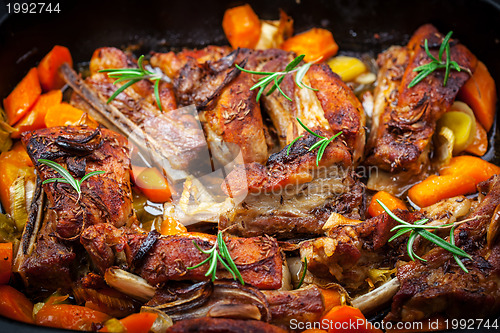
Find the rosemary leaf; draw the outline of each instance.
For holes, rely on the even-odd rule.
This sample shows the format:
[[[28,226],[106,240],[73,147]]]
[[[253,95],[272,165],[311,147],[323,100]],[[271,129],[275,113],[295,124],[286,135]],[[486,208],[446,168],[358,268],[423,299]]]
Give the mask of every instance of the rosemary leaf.
[[[308,258],[304,257],[304,267],[303,272],[300,279],[299,284],[298,284],[296,289],[299,289],[302,285],[304,281],[307,271],[308,264],[307,263],[307,259]]]
[[[288,145],[288,146],[286,155],[288,156],[290,152],[291,148],[296,142],[297,141],[303,137],[302,135],[297,137]]]

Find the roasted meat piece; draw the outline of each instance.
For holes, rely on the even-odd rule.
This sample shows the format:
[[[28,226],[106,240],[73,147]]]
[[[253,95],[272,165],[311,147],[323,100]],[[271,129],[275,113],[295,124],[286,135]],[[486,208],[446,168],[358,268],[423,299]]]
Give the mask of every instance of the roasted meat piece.
[[[200,112],[200,119],[203,124],[212,155],[222,164],[226,165],[236,158],[237,148],[241,149],[243,160],[248,163],[255,162],[264,163],[268,155],[268,150],[260,108],[260,104],[256,101],[257,91],[250,89],[254,83],[250,74],[238,71],[233,65],[241,60],[246,52],[238,50],[215,62],[209,61],[201,64],[193,59],[189,59],[174,82],[175,91],[181,105],[195,104]]]
[[[385,213],[364,221],[349,220],[339,216],[333,216],[324,227],[328,236],[306,241],[300,244],[301,257],[306,258],[308,263],[308,269],[315,277],[339,282],[350,291],[354,291],[367,287],[366,283],[370,270],[375,268],[393,268],[397,260],[403,258],[403,252],[400,245],[405,241],[400,237],[391,243],[386,242],[392,235],[391,229],[399,223]],[[407,211],[396,210],[395,214],[402,219],[411,223],[419,219],[423,216],[417,212],[411,213]]]
[[[307,151],[316,142],[318,138],[309,134],[295,143],[287,155],[287,147],[271,156],[265,166],[255,163],[239,166],[227,176],[224,191],[233,198],[249,191],[244,201],[222,216],[219,223],[219,228],[240,236],[253,236],[267,234],[281,238],[285,238],[323,234],[322,226],[332,212],[338,212],[353,218],[360,218],[364,216],[364,186],[353,177],[351,167],[351,156],[343,142],[335,140],[327,147],[320,163],[316,167],[316,151]],[[318,129],[317,133],[331,135]]]
[[[129,226],[136,221],[135,215],[132,208],[132,197],[130,185],[130,162],[126,138],[107,129],[93,128],[82,126],[68,126],[43,129],[32,132],[23,137],[23,141],[42,181],[53,178],[62,177],[55,170],[39,162],[38,159],[48,159],[63,165],[77,180],[92,171],[104,171],[104,174],[92,176],[81,184],[81,196],[69,184],[54,182],[43,185],[51,209],[55,214],[55,233],[63,239],[73,240],[78,238],[83,229],[90,225],[102,223],[109,223],[116,227]]]
[[[130,232],[123,228],[119,230],[105,225],[97,225],[86,229],[81,238],[82,243],[89,254],[95,266],[102,272],[112,265],[119,265],[136,273],[153,285],[159,285],[171,280],[187,280],[204,281],[210,279],[205,274],[208,268],[208,263],[195,269],[186,269],[203,261],[207,256],[199,251],[194,244],[195,241],[201,249],[208,250],[213,246],[216,237],[208,234],[189,234],[161,237],[153,232],[149,234]],[[255,237],[253,238],[227,238],[226,243],[229,251],[245,282],[261,289],[277,289],[281,287],[283,259],[276,240],[266,237]],[[231,274],[219,263],[220,270],[216,275],[222,278],[231,278]],[[99,233],[106,236],[98,237]]]
[[[186,169],[199,157],[199,153],[206,150],[206,142],[200,125],[193,115],[178,109],[171,84],[161,81],[160,86],[160,99],[164,112],[160,112],[156,103],[152,82],[145,80],[139,81],[118,95],[105,110],[94,111],[102,105],[106,105],[108,98],[120,87],[113,84],[115,80],[108,77],[106,73],[98,73],[99,70],[105,69],[137,67],[134,60],[126,55],[123,51],[113,48],[100,48],[95,51],[90,62],[91,75],[83,82],[73,77],[72,73],[66,69],[64,74],[71,87],[75,90],[76,94],[73,94],[72,103],[85,110],[109,127],[120,131],[125,135],[134,135],[145,141],[145,145],[166,159],[173,169]]]
[[[497,313],[500,307],[500,243],[497,236],[498,232],[500,196],[500,176],[496,175],[484,183],[479,185],[479,192],[488,194],[464,223],[459,225],[454,232],[455,244],[471,255],[472,259],[460,258],[469,272],[463,271],[457,264],[451,253],[439,247],[433,248],[423,257],[427,262],[415,261],[399,266],[397,276],[401,285],[400,289],[393,299],[392,308],[387,318],[389,320],[418,321],[436,314],[440,314],[453,318],[484,318],[491,314]]]
[[[380,68],[376,90],[372,126],[368,143],[366,163],[390,172],[399,171],[408,171],[415,175],[429,165],[429,154],[431,139],[436,127],[436,122],[451,106],[460,88],[469,77],[468,72],[472,72],[476,68],[477,60],[470,51],[456,40],[450,40],[450,53],[451,59],[457,62],[463,69],[462,71],[451,70],[447,85],[443,87],[444,70],[436,70],[412,88],[408,87],[410,83],[418,74],[414,69],[431,61],[424,48],[424,42],[427,38],[432,55],[436,56],[444,37],[434,26],[428,24],[419,28],[414,34],[406,47],[392,47],[380,55],[378,61]]]
[[[352,91],[326,64],[316,64],[311,66],[303,79],[303,83],[317,90],[313,90],[299,87],[294,83],[294,75],[286,75],[280,86],[284,93],[292,99],[291,102],[277,90],[268,96],[262,95],[264,109],[269,115],[278,133],[281,148],[303,133],[304,129],[296,122],[297,117],[309,128],[319,127],[334,133],[342,132],[341,138],[345,141],[349,150],[353,156],[354,163],[358,161],[363,155],[365,140],[365,114],[361,104]],[[249,52],[245,65],[246,69],[268,72],[283,71],[288,64],[295,58],[295,54],[277,49],[266,50]],[[254,81],[262,77],[254,76]]]
[[[41,187],[37,190],[36,199],[32,205],[29,221],[23,235],[22,246],[16,259],[16,271],[21,275],[28,287],[33,288],[41,287],[50,290],[61,288],[67,290],[78,273],[78,258],[82,258],[80,251],[75,250],[73,240],[78,240],[83,230],[90,225],[102,224],[119,227],[132,225],[136,220],[132,207],[132,199],[129,176],[130,162],[125,137],[105,129],[82,126],[44,128],[23,136],[23,141],[34,164],[41,182],[48,179],[62,177],[53,169],[38,162],[38,159],[50,159],[62,165],[77,179],[92,171],[106,171],[102,174],[90,177],[82,183],[80,196],[68,183],[49,183],[42,185],[48,201],[46,211]]]

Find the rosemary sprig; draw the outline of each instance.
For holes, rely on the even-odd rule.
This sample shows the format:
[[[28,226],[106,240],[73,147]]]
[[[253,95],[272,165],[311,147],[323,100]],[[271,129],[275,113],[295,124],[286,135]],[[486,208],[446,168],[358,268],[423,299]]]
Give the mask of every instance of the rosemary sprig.
[[[443,86],[446,86],[448,78],[449,78],[450,70],[453,69],[459,72],[463,69],[457,62],[451,60],[450,49],[449,41],[453,32],[454,31],[450,31],[445,37],[442,42],[439,51],[437,60],[431,53],[428,46],[428,41],[429,40],[425,39],[424,44],[424,49],[431,61],[430,63],[418,67],[412,70],[418,73],[410,83],[407,88],[411,88],[417,84],[425,78],[436,70],[441,69],[445,69],[445,74],[443,82]],[[446,59],[442,60],[444,52],[446,52]]]
[[[143,63],[144,55],[141,55],[138,60],[138,68],[131,68],[109,69],[99,70],[100,73],[107,73],[108,77],[116,79],[113,84],[115,85],[122,82],[128,81],[113,93],[109,98],[107,102],[108,104],[114,99],[123,91],[127,88],[136,83],[144,79],[154,82],[154,92],[157,104],[160,111],[164,111],[162,109],[159,91],[159,84],[162,78],[162,75],[158,73],[154,73],[145,69]]]
[[[53,182],[64,183],[71,185],[75,190],[78,194],[78,201],[81,196],[81,185],[84,181],[93,176],[100,174],[104,174],[106,171],[94,171],[86,174],[79,180],[75,179],[66,169],[59,164],[53,161],[45,159],[38,159],[38,162],[50,167],[59,173],[63,178],[54,178],[48,179],[43,181],[42,184],[53,183]]]
[[[320,162],[322,158],[327,146],[336,138],[344,132],[341,131],[329,138],[322,136],[314,132],[310,129],[298,118],[296,118],[300,125],[308,132],[317,137],[321,139],[318,141],[309,148],[308,151],[312,151],[314,149],[319,147],[317,153],[316,164],[318,167]],[[303,137],[302,135],[296,138],[289,144],[286,155],[288,156],[291,148],[296,141]]]
[[[298,66],[305,56],[306,55],[300,55],[290,62],[286,67],[284,71],[274,72],[264,72],[247,70],[235,63],[235,67],[244,72],[252,74],[265,76],[249,89],[251,90],[260,88],[256,98],[257,102],[268,86],[272,83],[271,88],[266,93],[266,97],[272,93],[277,89],[284,97],[291,101],[293,100],[281,89],[280,85],[286,75],[296,72],[295,81],[296,85],[301,88],[306,88],[314,91],[318,91],[302,82],[305,75],[313,63],[311,62],[298,67]]]
[[[305,256],[304,261],[304,266],[302,274],[300,279],[299,284],[298,284],[296,289],[299,289],[302,285],[304,281],[307,271],[307,259]]]
[[[401,224],[391,229],[391,231],[399,231],[389,239],[389,242],[408,232],[410,232],[409,238],[407,244],[407,251],[410,258],[415,262],[415,258],[425,262],[426,260],[418,256],[413,249],[413,244],[417,235],[419,235],[438,246],[452,253],[460,268],[462,268],[466,273],[468,271],[458,257],[459,256],[465,257],[471,259],[471,256],[454,244],[453,232],[455,225],[453,224],[446,224],[438,226],[426,226],[424,225],[429,219],[422,219],[417,221],[412,224],[403,220],[398,217],[379,200],[377,198],[377,202],[389,216]],[[428,231],[427,229],[438,229],[447,228],[451,226],[452,230],[450,234],[450,242],[447,242],[438,236]]]
[[[194,269],[199,267],[203,265],[208,262],[209,264],[209,268],[205,275],[206,276],[212,276],[210,280],[215,281],[217,278],[216,273],[217,267],[217,263],[220,262],[231,274],[234,280],[238,280],[243,286],[245,284],[243,279],[229,252],[225,243],[221,232],[219,232],[217,236],[217,240],[213,247],[209,250],[204,250],[199,247],[197,243],[193,239],[193,243],[198,250],[203,253],[210,256],[195,266],[187,267],[187,269]]]

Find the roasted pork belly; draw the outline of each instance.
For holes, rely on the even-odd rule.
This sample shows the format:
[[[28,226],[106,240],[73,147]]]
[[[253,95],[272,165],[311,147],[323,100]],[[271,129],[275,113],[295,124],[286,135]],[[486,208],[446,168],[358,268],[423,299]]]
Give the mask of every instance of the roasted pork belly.
[[[392,47],[380,55],[378,61],[380,68],[375,96],[374,111],[370,136],[367,147],[367,157],[365,163],[376,166],[387,171],[406,171],[416,174],[428,166],[431,139],[436,127],[436,122],[451,106],[460,88],[469,77],[469,73],[475,69],[477,60],[470,51],[456,40],[450,40],[450,55],[452,60],[456,61],[463,70],[459,71],[451,70],[446,86],[443,86],[444,70],[436,70],[413,87],[407,87],[418,74],[414,69],[431,61],[424,48],[424,42],[426,38],[432,54],[437,57],[438,50],[444,38],[433,25],[428,24],[419,28],[414,34],[406,47]]]
[[[393,299],[392,308],[387,318],[389,320],[417,321],[438,314],[444,315],[451,318],[484,318],[497,312],[500,307],[500,244],[497,237],[498,233],[500,194],[500,176],[496,175],[487,181],[479,185],[479,193],[488,193],[464,223],[459,225],[454,232],[455,244],[471,255],[472,259],[460,258],[469,272],[463,271],[457,264],[451,253],[439,247],[434,248],[423,256],[426,262],[419,261],[409,262],[398,267],[397,276],[401,285],[400,289]]]

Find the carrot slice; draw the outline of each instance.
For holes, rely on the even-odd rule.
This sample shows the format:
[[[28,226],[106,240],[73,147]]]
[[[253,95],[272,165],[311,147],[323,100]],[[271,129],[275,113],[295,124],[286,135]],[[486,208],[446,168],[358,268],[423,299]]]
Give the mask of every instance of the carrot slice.
[[[371,323],[369,323],[359,309],[345,305],[333,307],[321,320],[321,324],[327,324],[329,328],[327,332],[342,332],[373,333],[378,332],[382,333],[382,331],[373,327]]]
[[[8,124],[13,125],[23,117],[33,106],[41,94],[41,88],[38,77],[38,73],[36,68],[32,68],[28,73],[18,84],[10,94],[3,101],[4,107],[7,117]]]
[[[13,244],[9,242],[10,243],[0,243],[0,284],[5,284],[9,282],[12,271],[12,262],[13,248]]]
[[[320,62],[329,58],[337,54],[339,48],[333,37],[332,33],[327,30],[319,28],[315,28],[289,38],[281,45],[281,49],[294,52],[298,55],[305,54],[304,60],[307,62],[316,61]]]
[[[158,314],[149,312],[145,312],[141,313],[136,313],[128,316],[120,320],[122,324],[126,329],[127,333],[148,333],[151,327],[158,316]]]
[[[45,127],[45,117],[50,107],[60,104],[62,100],[62,94],[61,90],[53,90],[49,92],[41,95],[29,113],[24,116],[14,127],[16,131],[11,134],[11,138],[20,138],[23,132],[32,131]]]
[[[480,123],[476,122],[476,132],[475,132],[473,141],[465,150],[465,152],[468,152],[478,156],[483,156],[486,152],[488,148],[488,142],[487,133]]]
[[[462,100],[472,108],[477,119],[488,133],[491,128],[495,117],[497,96],[495,82],[484,63],[478,60],[478,64],[474,73],[470,79],[463,85],[458,94],[458,99]]]
[[[34,323],[32,316],[33,308],[33,303],[23,294],[9,285],[0,285],[0,315],[4,316],[11,319],[28,323]]]
[[[368,208],[368,212],[370,216],[374,217],[384,213],[383,208],[378,204],[377,199],[387,206],[391,210],[398,209],[407,210],[406,204],[403,201],[389,193],[384,191],[379,191],[373,196]]]
[[[63,87],[65,83],[63,79],[59,74],[59,69],[62,64],[67,63],[72,67],[73,65],[73,61],[70,53],[67,48],[62,46],[56,45],[40,62],[38,66],[38,74],[41,86],[45,92],[54,89],[59,89]]]
[[[64,126],[75,123],[80,120],[83,114],[83,111],[67,103],[63,102],[49,108],[46,114],[44,119],[46,127]]]
[[[470,194],[476,192],[476,188],[479,183],[488,179],[496,174],[500,174],[500,167],[476,157],[465,155],[455,157],[451,159],[449,164],[440,169],[440,176],[432,175],[420,183],[413,186],[408,192],[408,197],[416,204],[421,207],[426,207],[444,199],[459,195]]]
[[[225,10],[224,17],[223,16],[222,26],[226,36],[232,47],[236,48],[240,47],[245,48],[254,48],[259,40],[261,31],[261,24],[259,19],[249,4],[240,6]]]
[[[111,318],[109,315],[86,307],[67,304],[57,304],[55,305],[44,305],[37,313],[35,319],[36,324],[44,326],[75,330],[90,331],[93,329],[93,325],[102,323]]]
[[[319,288],[321,293],[322,294],[325,307],[325,313],[331,310],[334,306],[338,306],[342,304],[342,299],[341,295],[338,290],[334,289],[329,289]]]
[[[187,232],[186,228],[183,224],[176,220],[170,217],[167,217],[167,219],[163,220],[161,224],[161,228],[160,233],[163,235],[173,235]]]
[[[167,181],[158,169],[154,168],[145,168],[133,166],[133,179],[135,184],[140,190],[150,201],[155,202],[165,202],[169,200],[171,196],[171,192]]]

